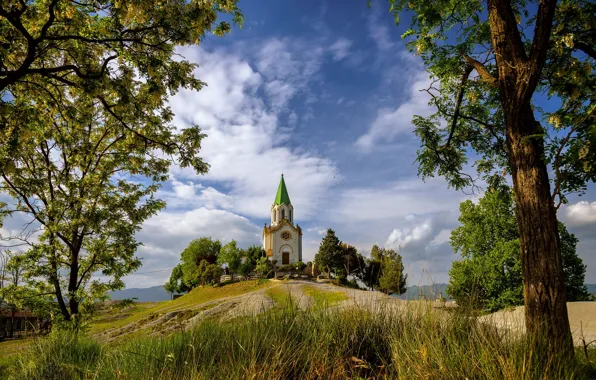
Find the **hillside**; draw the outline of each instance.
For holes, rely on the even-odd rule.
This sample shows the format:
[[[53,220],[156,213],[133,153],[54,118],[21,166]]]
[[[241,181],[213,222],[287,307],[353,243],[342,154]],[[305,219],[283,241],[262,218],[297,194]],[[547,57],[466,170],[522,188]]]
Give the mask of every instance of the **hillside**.
[[[397,312],[405,310],[421,310],[417,304],[442,309],[445,305],[441,303],[421,301],[418,295],[424,294],[427,300],[437,299],[447,284],[437,284],[430,286],[410,287],[405,295],[409,300],[388,296],[382,293],[352,289],[326,284],[303,281],[249,281],[229,284],[219,287],[196,288],[187,294],[175,300],[150,303],[138,303],[134,307],[122,310],[118,310],[108,307],[93,323],[91,333],[102,341],[112,341],[136,335],[163,336],[176,331],[190,329],[201,321],[212,320],[223,322],[239,317],[261,314],[269,310],[281,309],[290,306],[303,310],[345,307],[356,307],[375,312],[379,310]],[[582,326],[585,337],[596,337],[596,302],[569,303],[570,319],[576,341],[579,342]],[[523,307],[517,307],[514,313],[506,312],[497,312],[482,321],[515,330],[523,330]]]

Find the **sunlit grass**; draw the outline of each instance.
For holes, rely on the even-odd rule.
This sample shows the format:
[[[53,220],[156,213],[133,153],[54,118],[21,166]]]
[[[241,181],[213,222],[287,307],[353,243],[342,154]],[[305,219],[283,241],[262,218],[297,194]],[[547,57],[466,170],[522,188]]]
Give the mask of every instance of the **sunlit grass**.
[[[286,308],[291,306],[293,302],[292,297],[288,289],[282,286],[276,286],[270,288],[266,290],[265,294],[273,300],[276,304],[278,308]]]
[[[588,379],[596,377],[596,356],[594,350],[588,351],[588,359],[580,349],[574,359],[548,356],[542,344],[532,344],[524,339],[513,339],[464,315],[445,313],[413,304],[402,310],[383,305],[375,312],[359,307],[300,311],[296,308],[278,309],[253,317],[242,317],[221,323],[215,320],[205,320],[190,331],[178,332],[164,338],[139,337],[117,345],[101,345],[85,337],[75,339],[67,335],[56,334],[50,339],[36,342],[28,353],[19,358],[10,368],[10,376],[15,379],[61,379],[82,378],[105,379],[270,379],[303,378],[309,379],[330,378],[478,379]]]
[[[340,291],[330,291],[322,290],[314,286],[310,285],[306,285],[301,288],[306,296],[311,297],[314,303],[313,307],[316,309],[321,309],[329,307],[340,302],[348,299],[345,293]]]
[[[147,308],[140,306],[134,308],[131,312],[126,311],[127,315],[123,318],[111,321],[105,321],[105,316],[97,319],[90,325],[90,333],[95,334],[110,329],[121,327],[137,322],[152,315],[158,315],[173,311],[191,308],[198,308],[203,303],[208,302],[227,297],[240,295],[260,289],[269,287],[273,285],[270,281],[264,280],[253,280],[249,281],[238,282],[216,287],[210,287],[196,288],[187,294],[175,300],[161,302],[154,306]]]

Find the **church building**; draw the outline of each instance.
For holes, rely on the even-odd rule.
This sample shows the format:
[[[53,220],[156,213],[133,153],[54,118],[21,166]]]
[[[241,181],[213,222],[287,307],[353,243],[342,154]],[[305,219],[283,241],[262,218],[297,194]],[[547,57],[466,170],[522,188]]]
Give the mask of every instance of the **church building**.
[[[263,231],[263,247],[270,261],[276,260],[277,266],[295,263],[302,260],[302,231],[299,225],[294,225],[294,210],[290,200],[283,176],[282,174],[275,199],[271,209],[271,222],[270,226],[265,225]]]

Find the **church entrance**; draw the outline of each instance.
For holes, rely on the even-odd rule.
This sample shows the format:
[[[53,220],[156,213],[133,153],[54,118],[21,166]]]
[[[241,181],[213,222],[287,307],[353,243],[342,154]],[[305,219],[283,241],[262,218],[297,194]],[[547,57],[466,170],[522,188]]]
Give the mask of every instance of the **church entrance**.
[[[289,264],[289,253],[288,251],[284,251],[283,253],[282,251],[282,265],[286,265]]]

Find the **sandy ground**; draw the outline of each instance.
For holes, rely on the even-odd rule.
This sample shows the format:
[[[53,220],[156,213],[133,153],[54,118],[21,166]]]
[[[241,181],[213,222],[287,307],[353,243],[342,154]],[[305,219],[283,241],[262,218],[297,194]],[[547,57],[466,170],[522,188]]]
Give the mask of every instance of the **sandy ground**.
[[[567,305],[570,324],[574,339],[575,345],[583,345],[584,339],[586,343],[596,342],[596,302],[569,302]],[[520,333],[525,331],[524,310],[524,306],[519,306],[514,309],[499,311],[489,315],[479,318],[480,322],[490,323],[502,328],[510,329],[513,332]]]
[[[275,302],[267,295],[267,289],[261,289],[252,292],[218,299],[178,310],[171,311],[162,315],[155,315],[122,327],[107,330],[98,335],[100,339],[110,341],[132,333],[140,333],[148,335],[163,335],[178,330],[191,328],[203,319],[215,317],[221,321],[225,321],[233,318],[258,314],[266,311],[276,306]],[[349,298],[331,307],[334,308],[361,307],[371,311],[384,310],[390,309],[396,312],[403,312],[403,309],[424,311],[428,308],[440,307],[444,305],[440,302],[424,301],[405,301],[377,292],[366,291],[335,286],[330,284],[296,280],[281,281],[269,288],[280,287],[289,294],[300,309],[307,309],[313,305],[313,300],[302,291],[304,286],[314,286],[323,291],[342,292]],[[582,344],[584,339],[588,343],[596,340],[596,302],[577,302],[568,304],[570,323],[576,344]],[[479,318],[480,322],[492,324],[504,329],[508,329],[513,332],[524,332],[523,306],[507,311],[501,311]]]

